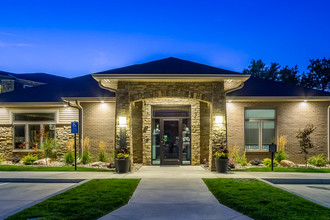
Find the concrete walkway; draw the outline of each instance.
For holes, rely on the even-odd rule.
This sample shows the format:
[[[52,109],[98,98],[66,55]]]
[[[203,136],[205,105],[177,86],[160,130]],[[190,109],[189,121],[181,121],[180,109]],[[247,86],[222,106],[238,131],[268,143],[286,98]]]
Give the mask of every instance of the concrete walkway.
[[[120,208],[101,218],[101,220],[130,220],[134,219],[149,220],[159,220],[164,219],[178,220],[215,219],[220,220],[231,219],[235,220],[242,219],[250,219],[250,218],[223,205],[221,205],[208,189],[201,178],[188,179],[170,178],[164,179],[152,178],[147,178],[141,180],[141,181],[128,204]]]

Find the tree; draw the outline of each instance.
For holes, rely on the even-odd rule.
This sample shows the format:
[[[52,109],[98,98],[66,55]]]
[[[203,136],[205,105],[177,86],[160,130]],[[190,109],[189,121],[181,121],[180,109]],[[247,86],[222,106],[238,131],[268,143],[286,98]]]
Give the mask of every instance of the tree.
[[[317,84],[315,87],[323,91],[329,90],[330,88],[330,59],[323,58],[322,60],[318,59],[315,60],[311,59],[310,61],[310,65],[306,68],[310,71],[308,74],[313,81]]]
[[[245,74],[248,74],[254,77],[264,79],[266,70],[265,68],[266,64],[261,60],[252,60],[250,66],[249,64],[248,68],[243,70],[244,75]]]
[[[299,72],[297,65],[295,67],[291,68],[290,68],[287,66],[286,66],[279,71],[279,81],[296,85],[298,85],[300,81],[298,74]]]
[[[310,149],[314,148],[314,144],[312,143],[310,135],[314,132],[316,128],[314,125],[310,124],[309,124],[302,130],[299,129],[298,133],[296,137],[298,139],[300,146],[300,150],[302,150],[298,153],[303,153],[306,165],[307,167],[307,157]]]

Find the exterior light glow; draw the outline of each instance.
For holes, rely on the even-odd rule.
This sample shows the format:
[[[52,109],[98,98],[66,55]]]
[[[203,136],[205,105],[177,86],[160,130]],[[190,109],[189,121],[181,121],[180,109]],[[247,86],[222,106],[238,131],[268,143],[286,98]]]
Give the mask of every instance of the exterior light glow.
[[[126,127],[126,121],[127,121],[126,117],[119,117],[119,127]]]
[[[221,126],[223,123],[223,116],[215,116],[215,123],[217,126]]]
[[[305,104],[307,101],[308,100],[304,100]]]
[[[69,106],[65,104],[64,107],[68,107]]]
[[[300,103],[300,106],[303,108],[307,107],[307,101],[305,99],[305,101]]]
[[[233,100],[228,100],[229,103],[233,102],[231,101]]]
[[[101,102],[102,103],[104,103],[103,99]]]

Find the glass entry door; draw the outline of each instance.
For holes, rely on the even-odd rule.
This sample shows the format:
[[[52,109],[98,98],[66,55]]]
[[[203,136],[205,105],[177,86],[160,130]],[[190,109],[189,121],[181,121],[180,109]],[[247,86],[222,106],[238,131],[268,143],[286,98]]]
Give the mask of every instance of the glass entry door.
[[[173,119],[163,119],[161,120],[162,128],[163,128],[161,134],[162,139],[161,140],[161,164],[181,164],[181,145],[179,127],[181,127],[178,118],[177,120]]]

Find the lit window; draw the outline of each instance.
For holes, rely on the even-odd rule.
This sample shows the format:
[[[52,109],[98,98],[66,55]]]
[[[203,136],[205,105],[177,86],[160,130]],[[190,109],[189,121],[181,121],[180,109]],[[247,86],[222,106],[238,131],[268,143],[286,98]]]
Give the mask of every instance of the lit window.
[[[54,139],[55,137],[55,113],[14,113],[13,116],[14,138],[14,148],[17,149],[27,150],[31,150],[37,147],[38,149],[46,137]]]
[[[270,144],[275,143],[275,109],[246,109],[245,112],[245,150],[268,150]]]

